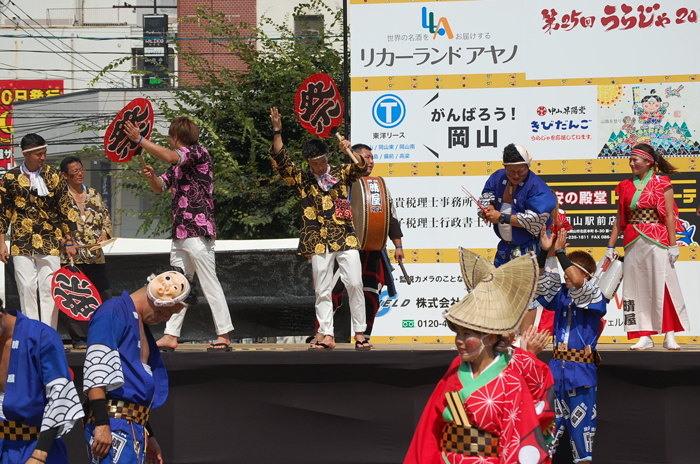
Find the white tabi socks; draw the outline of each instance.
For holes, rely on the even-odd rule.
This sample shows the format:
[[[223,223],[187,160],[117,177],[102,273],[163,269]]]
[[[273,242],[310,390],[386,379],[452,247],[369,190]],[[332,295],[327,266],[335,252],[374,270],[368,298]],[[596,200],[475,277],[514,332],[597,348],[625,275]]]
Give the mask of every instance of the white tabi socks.
[[[654,342],[650,336],[642,336],[637,343],[631,346],[630,349],[636,351],[646,350],[654,347]],[[674,342],[675,344],[675,339]]]
[[[663,343],[663,347],[669,350],[677,351],[681,349],[680,345],[676,342],[675,337],[675,333],[672,331],[666,333],[664,342]]]

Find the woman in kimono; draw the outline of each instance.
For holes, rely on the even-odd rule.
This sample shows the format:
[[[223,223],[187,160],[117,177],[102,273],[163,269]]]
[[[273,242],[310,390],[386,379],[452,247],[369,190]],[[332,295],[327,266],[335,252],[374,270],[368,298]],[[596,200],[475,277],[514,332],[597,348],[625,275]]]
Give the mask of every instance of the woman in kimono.
[[[651,335],[665,333],[664,348],[671,350],[681,350],[674,336],[675,332],[689,330],[689,322],[685,305],[674,265],[680,254],[676,242],[676,233],[684,231],[678,218],[678,209],[673,196],[673,190],[669,177],[658,174],[675,174],[677,170],[648,144],[638,144],[632,149],[629,163],[634,177],[620,182],[615,190],[619,198],[619,208],[609,241],[606,257],[612,258],[619,233],[624,232],[623,246],[625,250],[623,296],[623,310],[625,326],[629,339],[639,338],[638,342],[631,346],[630,350],[645,350],[654,346]]]
[[[500,334],[512,333],[516,328],[533,298],[537,275],[534,255],[527,254],[489,273],[480,268],[474,281],[479,282],[468,295],[443,313],[450,328],[456,333],[455,342],[459,354],[433,392],[423,412],[404,463],[409,464],[468,464],[472,463],[503,464],[535,464],[551,462],[549,457],[531,395],[525,380],[513,369],[508,368],[508,356],[494,350]]]

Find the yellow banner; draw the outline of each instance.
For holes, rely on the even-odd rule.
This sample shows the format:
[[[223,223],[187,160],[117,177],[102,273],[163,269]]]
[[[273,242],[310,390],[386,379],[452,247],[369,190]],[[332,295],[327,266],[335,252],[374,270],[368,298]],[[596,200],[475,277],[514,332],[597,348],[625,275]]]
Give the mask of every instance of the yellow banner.
[[[383,177],[423,177],[446,176],[487,176],[504,167],[500,161],[465,161],[461,162],[376,163],[372,175]],[[538,175],[545,175],[564,174],[569,175],[590,174],[631,173],[627,158],[590,158],[592,159],[554,160],[533,161],[531,169]],[[700,169],[698,158],[692,156],[667,158],[680,172],[694,172]],[[676,181],[672,180],[673,184],[687,183],[687,181]],[[617,181],[608,185],[617,185]],[[604,185],[599,183],[595,185]]]
[[[410,264],[459,263],[459,254],[457,248],[419,249],[414,249],[404,248],[405,258],[405,263]],[[679,261],[695,261],[699,259],[698,252],[700,247],[693,245],[679,247],[680,254]],[[577,247],[570,247],[570,251],[581,249],[592,255],[596,262],[602,259],[605,254],[607,243],[600,243],[604,246],[583,248]],[[469,248],[469,250],[485,257],[493,262],[497,249],[498,248]],[[393,249],[389,248],[387,249],[391,262],[395,262]],[[617,250],[622,252],[622,246]]]
[[[519,87],[550,87],[594,85],[599,87],[598,91],[603,97],[607,94],[616,92],[621,85],[630,84],[691,82],[696,81],[696,75],[679,75],[609,78],[546,79],[538,80],[527,80],[525,73],[495,73],[493,74],[466,74],[432,75],[356,77],[351,77],[351,88],[353,92],[364,91],[458,89],[477,89]]]
[[[372,336],[371,340],[373,344],[410,344],[414,343],[454,345],[454,336],[383,336]],[[599,345],[610,344],[631,344],[636,343],[637,339],[629,340],[624,336],[608,336],[602,335],[598,341],[598,345],[602,352],[607,348]],[[676,341],[680,344],[698,345],[700,341],[699,337],[695,336],[676,336]],[[652,338],[656,346],[661,346],[665,336],[653,336]]]

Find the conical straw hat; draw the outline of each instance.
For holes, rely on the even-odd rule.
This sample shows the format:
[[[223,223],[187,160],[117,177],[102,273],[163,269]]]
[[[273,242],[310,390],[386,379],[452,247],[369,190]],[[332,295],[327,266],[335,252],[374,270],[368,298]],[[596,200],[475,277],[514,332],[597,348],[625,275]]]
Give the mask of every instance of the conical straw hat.
[[[487,276],[494,272],[497,268],[487,259],[480,255],[460,247],[459,246],[460,265],[463,278],[468,291],[471,292],[475,286]]]
[[[487,273],[483,272],[484,266],[476,263],[486,259],[466,256],[473,253],[467,250],[462,250],[462,254],[466,263],[475,262],[472,268],[476,269],[474,275],[478,272],[481,277],[472,290],[465,298],[452,306],[443,313],[443,317],[455,324],[480,332],[498,334],[513,332],[518,326],[525,312],[533,301],[538,277],[538,267],[534,253],[527,254],[513,260],[497,268],[493,268]]]

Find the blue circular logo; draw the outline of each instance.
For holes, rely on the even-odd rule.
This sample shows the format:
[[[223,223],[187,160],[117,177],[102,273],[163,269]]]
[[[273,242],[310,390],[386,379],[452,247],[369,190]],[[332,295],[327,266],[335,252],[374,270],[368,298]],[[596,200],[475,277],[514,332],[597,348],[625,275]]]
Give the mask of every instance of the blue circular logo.
[[[379,308],[377,313],[375,317],[381,317],[389,313],[392,307],[391,303],[387,304],[387,302],[395,300],[398,298],[398,292],[395,296],[391,297],[388,295],[388,291],[385,288],[381,293],[379,297]]]
[[[406,108],[404,102],[398,97],[391,94],[387,94],[377,99],[373,106],[372,112],[375,122],[379,125],[385,128],[392,128],[398,126],[403,120],[406,114]]]

